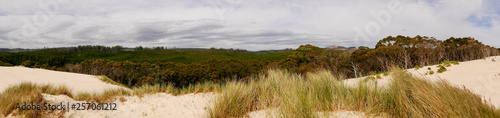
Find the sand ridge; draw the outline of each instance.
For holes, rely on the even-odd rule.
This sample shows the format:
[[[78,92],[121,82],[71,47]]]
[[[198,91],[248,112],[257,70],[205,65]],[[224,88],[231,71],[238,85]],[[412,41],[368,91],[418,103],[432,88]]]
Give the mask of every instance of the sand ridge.
[[[0,67],[0,92],[2,92],[10,86],[16,85],[25,82],[30,82],[38,84],[50,84],[56,86],[62,85],[67,87],[71,89],[73,93],[85,92],[94,93],[99,93],[107,89],[113,89],[120,88],[129,90],[128,88],[106,83],[100,80],[96,76],[83,74],[64,72],[56,71],[41,69],[21,67]]]

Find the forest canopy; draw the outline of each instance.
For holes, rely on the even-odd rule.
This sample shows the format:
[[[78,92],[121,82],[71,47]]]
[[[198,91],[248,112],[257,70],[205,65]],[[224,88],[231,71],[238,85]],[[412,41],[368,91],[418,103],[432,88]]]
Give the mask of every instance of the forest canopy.
[[[452,37],[445,40],[438,40],[432,37],[420,36],[411,37],[407,36],[390,36],[380,40],[372,49],[364,46],[347,48],[340,46],[333,46],[322,48],[308,44],[302,45],[294,50],[286,50],[253,52],[236,49],[167,49],[163,47],[144,48],[140,46],[132,49],[119,46],[110,47],[100,46],[83,46],[64,48],[50,48],[46,49],[12,52],[4,51],[0,52],[0,66],[22,65],[26,67],[39,68],[96,75],[105,75],[115,81],[131,87],[144,85],[163,84],[173,84],[179,87],[183,87],[202,82],[224,82],[230,80],[244,80],[272,68],[286,69],[298,73],[305,73],[321,69],[328,70],[338,76],[356,77],[380,72],[387,72],[390,67],[395,66],[406,69],[414,67],[438,64],[444,61],[468,61],[498,55],[500,49],[486,45],[471,37],[456,38]]]

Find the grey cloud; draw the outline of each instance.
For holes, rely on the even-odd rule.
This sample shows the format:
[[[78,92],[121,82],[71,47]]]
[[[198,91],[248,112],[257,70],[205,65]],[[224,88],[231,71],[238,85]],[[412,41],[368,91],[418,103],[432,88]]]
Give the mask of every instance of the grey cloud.
[[[105,27],[101,26],[91,26],[80,30],[73,33],[72,32],[72,37],[78,39],[95,39],[93,38],[91,37],[94,36],[100,32],[98,31]]]
[[[138,41],[155,41],[164,38],[168,36],[166,30],[162,30],[151,28],[142,28],[137,31],[138,37],[134,38]]]
[[[4,41],[14,40],[10,38],[9,38],[7,34],[15,30],[13,29],[0,29],[0,40],[6,40]]]
[[[204,23],[197,23],[193,25],[188,22],[184,21],[181,21],[177,22],[166,22],[155,24],[157,23],[145,24],[141,24],[137,27],[136,36],[135,40],[140,41],[144,41],[148,42],[152,41],[156,41],[160,39],[166,38],[187,39],[195,39],[207,37],[213,35],[213,30],[224,28],[226,26],[220,25],[222,24]]]
[[[67,21],[68,22],[64,22],[57,24],[59,25],[54,26],[49,29],[46,30],[46,32],[47,34],[52,33],[57,33],[62,32],[66,30],[70,30],[69,28],[77,24],[75,22]]]
[[[22,17],[32,18],[34,11],[42,10],[39,5],[27,0],[19,0],[0,5],[0,15],[2,19],[0,26],[13,26],[12,29],[0,28],[0,39],[11,44],[0,44],[0,47],[36,46],[68,45],[82,45],[86,44],[109,45],[147,46],[164,45],[182,47],[246,47],[250,50],[256,50],[268,45],[275,45],[279,47],[294,46],[308,43],[319,46],[338,45],[350,46],[369,45],[388,34],[402,34],[392,30],[409,27],[413,30],[404,31],[402,35],[427,34],[433,36],[441,34],[481,36],[480,38],[491,44],[497,44],[495,39],[498,35],[498,6],[499,2],[486,1],[489,11],[496,10],[496,14],[485,12],[485,16],[492,16],[493,27],[489,29],[472,27],[467,26],[463,19],[452,17],[439,17],[448,15],[447,11],[457,11],[457,13],[467,13],[471,10],[447,6],[442,6],[444,10],[435,8],[433,0],[404,0],[400,2],[405,5],[406,10],[400,14],[392,16],[392,21],[387,27],[383,27],[379,36],[368,37],[373,40],[356,42],[352,39],[355,33],[352,29],[357,23],[363,29],[366,24],[375,20],[364,16],[373,11],[385,10],[389,0],[365,1],[348,1],[336,0],[304,1],[289,0],[269,1],[261,0],[245,1],[236,7],[230,6],[221,6],[215,1],[228,1],[226,0],[210,0],[206,1],[190,0],[181,1],[169,0],[138,1],[134,0],[74,0],[61,3],[57,18],[50,21],[66,21],[57,24],[53,22],[41,34],[34,38],[22,38],[22,24],[14,25],[14,21],[22,21]],[[222,15],[226,21],[217,20],[220,16],[216,13],[216,9],[229,10]],[[419,23],[412,23],[413,19],[425,18],[430,20],[424,21],[418,19]],[[420,1],[424,4],[418,4],[413,1]],[[437,5],[449,5],[436,2]]]

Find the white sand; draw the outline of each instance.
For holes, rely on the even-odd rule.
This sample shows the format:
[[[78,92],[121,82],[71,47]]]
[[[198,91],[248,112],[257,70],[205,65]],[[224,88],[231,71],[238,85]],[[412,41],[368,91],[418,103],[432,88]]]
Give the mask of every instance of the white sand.
[[[147,95],[140,98],[136,96],[131,96],[123,97],[127,101],[122,102],[118,99],[112,103],[117,103],[116,111],[101,111],[95,110],[81,111],[77,111],[71,110],[65,114],[65,117],[72,117],[76,118],[85,117],[97,117],[126,118],[150,117],[157,118],[161,117],[170,118],[200,118],[207,117],[207,111],[208,107],[211,102],[209,102],[215,95],[211,93],[189,94],[178,96],[173,96],[169,94],[161,93],[156,93],[158,94]],[[61,101],[72,103],[85,102],[83,101],[75,101],[72,99],[62,95],[56,96],[44,94],[44,99],[50,102],[57,103]]]
[[[416,76],[425,78],[434,81],[438,79],[443,79],[448,81],[452,84],[456,86],[461,88],[464,86],[467,88],[484,97],[484,99],[489,101],[498,108],[500,107],[500,55],[495,57],[489,57],[485,59],[464,62],[460,62],[459,65],[451,65],[451,67],[446,67],[447,71],[440,73],[437,72],[438,68],[437,65],[431,66],[426,66],[417,70],[415,69],[408,69],[408,73],[409,72]],[[386,85],[390,80],[391,76],[385,76],[381,75],[382,79],[376,79],[378,85]],[[359,78],[346,80],[346,84],[351,86],[355,86],[358,82],[364,79],[365,77]],[[434,75],[426,74],[429,72],[428,68],[429,68],[436,73]]]
[[[485,59],[470,61],[466,62],[462,62],[458,65],[453,65],[450,67],[446,67],[448,71],[441,73],[437,73],[438,67],[434,66],[427,66],[418,70],[412,69],[407,70],[415,75],[420,76],[434,80],[439,78],[444,79],[455,85],[459,87],[463,87],[464,86],[469,89],[480,95],[484,96],[486,100],[491,100],[492,104],[499,108],[500,106],[500,55],[495,57],[489,57]],[[431,70],[437,74],[431,75],[425,75],[426,72],[428,72],[428,67],[431,67]]]
[[[25,82],[30,82],[40,84],[51,84],[55,86],[62,85],[66,86],[71,89],[72,89],[73,93],[84,92],[95,93],[99,93],[106,89],[121,88],[128,89],[123,87],[106,83],[99,80],[96,76],[90,75],[81,74],[65,72],[54,71],[41,69],[37,69],[22,67],[0,67],[0,93],[10,86],[16,85]]]
[[[127,101],[123,102],[117,100],[113,102],[118,104],[117,111],[71,111],[65,114],[66,117],[144,117],[192,118],[206,117],[208,108],[216,94],[212,93],[189,94],[178,96],[173,96],[169,94],[161,93],[151,95],[147,95],[141,98],[134,96],[122,97]],[[410,69],[408,71],[413,74],[434,80],[438,78],[446,79],[456,86],[464,86],[472,90],[488,99],[491,99],[491,102],[498,107],[500,106],[500,56],[498,57],[491,57],[484,60],[478,60],[466,62],[462,62],[458,65],[454,65],[447,67],[448,71],[441,73],[437,73],[437,67],[435,66],[427,66],[418,70]],[[38,69],[33,69],[21,67],[0,67],[0,90],[3,90],[10,85],[14,85],[21,82],[26,81],[43,84],[48,83],[56,85],[62,84],[71,88],[75,91],[91,91],[98,92],[110,88],[117,88],[118,86],[107,84],[102,82],[93,76],[89,75],[53,71]],[[349,111],[337,111],[335,112],[329,112],[327,116],[336,117],[372,117],[361,112]],[[66,96],[61,95],[57,96],[43,94],[45,100],[56,103],[61,102],[84,102],[82,101],[76,101]],[[256,118],[272,116],[278,114],[274,110],[268,109],[248,113],[248,117]],[[389,82],[390,76],[383,76],[383,79],[377,80],[379,85]],[[434,75],[425,75],[428,67],[431,67],[436,74]],[[354,79],[346,80],[347,83],[354,84],[363,78]],[[493,58],[498,62],[492,62]],[[325,113],[317,113],[321,115]]]

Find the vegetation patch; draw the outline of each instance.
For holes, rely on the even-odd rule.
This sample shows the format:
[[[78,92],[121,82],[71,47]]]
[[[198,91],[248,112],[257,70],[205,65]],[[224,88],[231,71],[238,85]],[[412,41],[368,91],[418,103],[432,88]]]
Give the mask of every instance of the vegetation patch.
[[[47,102],[43,100],[41,93],[45,93],[53,95],[66,95],[72,98],[71,90],[63,86],[59,87],[54,87],[50,85],[41,85],[35,84],[28,82],[24,82],[22,83],[8,88],[0,94],[0,117],[4,116],[4,117],[12,113],[13,116],[24,117],[42,117],[47,116],[50,111],[40,110],[15,110],[16,103],[22,104],[24,103],[29,104],[33,103],[35,105],[42,105]]]
[[[70,89],[64,86],[55,87],[51,85],[42,85],[36,84],[29,82],[24,82],[20,84],[10,87],[0,94],[0,117],[4,117],[10,114],[14,116],[21,117],[41,117],[54,116],[58,117],[63,115],[65,111],[61,111],[60,113],[54,113],[54,111],[46,111],[30,110],[26,111],[18,110],[14,110],[16,103],[32,103],[36,105],[42,105],[47,102],[43,100],[42,93],[53,95],[65,95],[75,100],[79,101],[83,101],[101,103],[110,102],[114,101],[118,99],[123,102],[127,100],[122,97],[118,98],[116,97],[120,96],[130,96],[135,95],[140,97],[147,94],[164,93],[169,93],[174,95],[178,95],[191,93],[210,92],[216,92],[221,90],[220,84],[213,83],[209,82],[197,84],[195,85],[180,89],[175,87],[172,85],[147,85],[139,87],[133,88],[132,92],[128,90],[122,89],[110,89],[104,90],[101,94],[82,92],[78,93],[75,95],[72,94]],[[116,83],[111,81],[107,81],[110,83]]]
[[[416,65],[414,68],[417,70],[420,70],[418,69],[423,68],[423,66]]]
[[[12,64],[0,61],[0,66],[14,66]]]
[[[442,64],[439,64],[445,67],[451,67],[452,63],[454,65],[459,65],[459,62],[458,61],[454,61],[444,60],[444,61],[440,63]]]
[[[443,72],[447,71],[446,67],[443,67],[443,66],[439,68],[437,72],[439,73],[443,73]]]
[[[431,75],[435,74],[435,72],[431,70],[432,71],[427,72]]]
[[[408,73],[402,70],[395,69],[392,80],[389,84],[387,88],[379,87],[367,81],[360,81],[359,85],[354,87],[347,87],[341,80],[336,78],[330,72],[324,71],[308,74],[304,77],[293,74],[286,71],[282,71],[270,70],[267,75],[260,76],[260,77],[247,83],[235,82],[228,83],[222,91],[222,95],[218,97],[214,103],[213,108],[209,108],[209,117],[243,117],[248,112],[271,108],[278,108],[278,117],[322,117],[314,112],[346,110],[360,111],[377,115],[385,114],[391,117],[500,117],[500,112],[490,103],[483,101],[480,96],[475,94],[469,90],[455,87],[451,85],[446,81],[442,80],[434,82],[415,77]]]
[[[100,75],[96,76],[96,77],[103,82],[110,84],[116,85],[127,88],[129,87],[125,85],[120,83],[116,82],[104,75]]]

